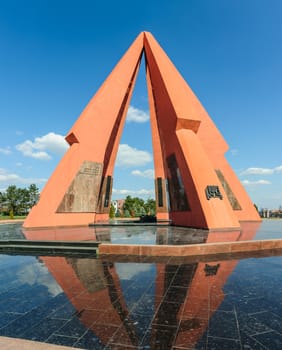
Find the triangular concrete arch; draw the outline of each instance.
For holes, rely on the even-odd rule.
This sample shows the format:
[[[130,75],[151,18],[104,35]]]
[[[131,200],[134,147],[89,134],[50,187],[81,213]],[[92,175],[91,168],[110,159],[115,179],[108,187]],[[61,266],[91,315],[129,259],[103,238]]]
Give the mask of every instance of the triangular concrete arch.
[[[70,147],[53,173],[42,192],[38,203],[29,214],[24,224],[25,228],[56,226],[83,225],[107,221],[110,205],[114,166],[121,135],[143,52],[145,56],[155,170],[155,182],[158,220],[169,220],[176,225],[213,229],[240,228],[240,221],[255,221],[260,220],[255,208],[240,182],[224,157],[228,145],[190,88],[152,35],[147,32],[141,32],[86,107],[65,138]]]

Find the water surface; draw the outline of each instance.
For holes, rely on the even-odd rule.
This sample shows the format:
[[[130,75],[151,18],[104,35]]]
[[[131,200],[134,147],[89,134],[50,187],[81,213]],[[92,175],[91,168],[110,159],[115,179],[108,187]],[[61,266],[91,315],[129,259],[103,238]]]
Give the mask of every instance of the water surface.
[[[138,262],[113,257],[109,260],[90,257],[80,258],[71,255],[61,256],[20,256],[0,254],[0,335],[88,349],[229,349],[282,349],[282,256],[202,262],[176,258],[143,259]]]

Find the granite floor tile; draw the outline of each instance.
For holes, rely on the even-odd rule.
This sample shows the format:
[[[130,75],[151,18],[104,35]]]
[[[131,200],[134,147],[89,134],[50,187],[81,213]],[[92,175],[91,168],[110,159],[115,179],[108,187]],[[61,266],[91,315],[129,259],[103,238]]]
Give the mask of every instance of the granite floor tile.
[[[206,350],[213,350],[217,349],[224,350],[242,350],[241,342],[238,340],[229,339],[212,337],[208,337],[207,346],[206,345]]]
[[[100,297],[97,295],[92,295],[88,293],[85,293],[85,294],[76,296],[71,300],[74,305],[83,305],[84,308],[89,309],[105,311],[105,305],[100,302]],[[107,292],[107,289],[105,289],[105,292]]]
[[[175,327],[169,327],[154,325],[152,325],[152,328],[148,329],[142,341],[140,349],[165,350],[171,350],[174,345],[175,339],[177,332],[177,328]]]
[[[269,349],[266,347],[257,340],[253,338],[253,337],[242,331],[240,333],[240,337],[242,345],[242,349],[260,350],[264,350]]]
[[[186,295],[187,295],[187,289],[186,287],[182,287],[171,285],[171,286],[167,291],[166,295],[164,297],[164,302],[169,302],[180,303],[180,304],[184,303]]]
[[[109,344],[103,349],[106,350],[142,350],[142,348],[128,345]]]
[[[263,322],[259,321],[259,316],[257,317],[253,313],[252,315],[246,314],[239,314],[238,317],[239,329],[250,336],[261,333],[272,331],[273,330],[264,323],[266,322]]]
[[[57,329],[55,333],[57,335],[68,336],[78,338],[83,334],[85,333],[87,329],[86,326],[82,324],[78,318],[74,317],[71,320],[65,323],[64,324],[61,328]]]
[[[113,345],[138,347],[141,343],[143,338],[142,336],[141,338],[137,332],[136,328],[133,323],[133,322],[129,321],[127,322],[126,322],[115,331],[112,335],[109,340],[108,345],[112,346]]]
[[[236,309],[238,313],[245,313],[249,314],[261,312],[264,312],[268,310],[269,306],[267,302],[264,297],[258,298],[249,298],[245,296],[245,294],[242,295],[238,296],[236,296],[232,295],[227,298],[227,301],[229,301],[233,304]]]
[[[281,334],[274,331],[271,332],[263,333],[251,336],[256,340],[259,341],[259,342],[270,350],[281,350],[282,348],[282,336]]]
[[[72,345],[74,347],[76,347],[84,349],[89,349],[102,350],[104,349],[106,344],[104,344],[102,340],[93,333],[93,331],[89,330]]]
[[[122,323],[118,326],[103,324],[105,325],[95,324],[83,334],[81,336],[78,340],[78,342],[83,341],[82,339],[85,338],[85,341],[90,341],[90,338],[98,344],[99,343],[100,345],[103,344],[106,346],[107,344],[112,342],[114,336],[117,332],[119,329],[124,327]]]
[[[151,284],[145,292],[144,294],[152,295],[158,297],[163,297],[165,294],[169,286],[166,286],[163,281],[156,281],[152,284]]]
[[[131,311],[131,313],[134,313],[142,315],[153,316],[156,312],[156,301],[154,297],[154,296],[147,295],[143,295],[139,300],[134,306]]]
[[[234,311],[234,304],[227,298],[229,297],[215,296],[214,295],[210,297],[210,309],[212,312],[217,311],[221,311],[230,312]],[[217,308],[214,306],[218,306]]]
[[[182,320],[179,327],[178,327],[174,345],[179,348],[192,349],[205,349],[207,341],[207,331],[208,322],[207,320],[199,319],[193,318],[195,319],[188,319]]]
[[[138,339],[142,339],[149,328],[151,327],[153,316],[146,316],[132,313],[129,317],[130,322],[129,324],[133,330],[134,330],[138,337]]]
[[[282,334],[282,318],[278,316],[278,315],[268,311],[264,312],[255,314],[252,314],[252,317],[258,321],[271,329],[281,334]],[[282,317],[282,312],[281,315]]]
[[[77,313],[77,311],[72,304],[68,302],[57,308],[54,312],[49,315],[49,317],[54,318],[69,320]]]
[[[74,337],[59,335],[54,334],[48,338],[45,342],[47,343],[59,345],[67,346],[71,347],[78,339]]]
[[[178,314],[181,305],[176,303],[169,303],[163,302],[159,307],[159,308],[152,322],[152,323],[156,325],[171,326],[175,327],[176,326],[180,323],[180,319],[178,318]]]
[[[57,319],[45,318],[35,326],[25,331],[21,336],[22,338],[36,341],[40,341],[44,342],[59,329],[66,323],[66,321],[61,319]]]
[[[208,330],[208,336],[211,337],[227,338],[228,339],[239,340],[239,333],[237,321],[236,316],[234,312],[230,312],[219,311],[215,313],[214,313],[209,321]]]
[[[5,312],[1,312],[0,315],[0,329],[6,326],[10,323],[14,321],[18,318],[22,316],[22,314],[17,313]]]
[[[0,333],[1,335],[11,337],[21,337],[22,334],[28,329],[33,327],[43,319],[41,318],[47,316],[45,315],[41,316],[43,315],[37,310],[33,310],[32,312],[28,313],[17,318],[2,328],[1,327]]]

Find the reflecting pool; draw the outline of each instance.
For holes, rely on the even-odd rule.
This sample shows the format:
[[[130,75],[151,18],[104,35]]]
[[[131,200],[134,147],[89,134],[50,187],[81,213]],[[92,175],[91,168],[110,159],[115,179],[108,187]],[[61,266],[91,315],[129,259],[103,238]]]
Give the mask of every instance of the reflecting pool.
[[[59,256],[25,256],[0,254],[0,335],[88,349],[228,349],[282,349],[282,256],[271,256],[259,258],[247,258],[240,260],[225,260],[205,262],[173,258],[139,258],[139,262],[116,258],[104,259],[87,256],[80,258],[71,255]]]
[[[206,257],[147,257],[118,256],[98,257],[89,254],[79,255],[67,253],[59,255],[18,255],[0,254],[0,336],[19,338],[86,349],[110,350],[119,349],[170,349],[177,350],[270,349],[282,349],[282,252],[257,252],[255,258],[245,253],[243,258],[213,256],[208,262]],[[71,240],[81,239],[130,244],[184,244],[203,243],[222,239],[222,232],[209,233],[204,230],[196,230],[177,227],[131,226],[73,228],[26,231],[19,225],[6,225],[0,224],[0,239],[42,239],[48,233],[48,239]],[[239,233],[233,231],[225,234],[227,240],[282,238],[282,220],[266,220],[260,225],[248,225]]]
[[[282,239],[282,220],[265,220],[260,223],[245,223],[240,231],[231,231],[209,232],[205,230],[180,227],[148,225],[144,226],[139,225],[131,226],[122,225],[89,227],[56,228],[33,230],[24,230],[21,224],[0,224],[0,240],[10,239],[55,240],[94,240],[116,244],[155,244],[160,245],[167,244],[171,245],[192,244],[210,242],[227,241],[273,239]]]

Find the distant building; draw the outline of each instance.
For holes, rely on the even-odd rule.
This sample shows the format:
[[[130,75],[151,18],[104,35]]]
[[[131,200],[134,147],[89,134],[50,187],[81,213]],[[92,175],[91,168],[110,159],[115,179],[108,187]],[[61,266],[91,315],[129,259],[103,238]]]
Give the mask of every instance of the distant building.
[[[270,210],[266,208],[262,208],[260,212],[260,216],[263,218],[269,218],[270,216],[271,211]]]
[[[125,200],[123,199],[119,199],[115,200],[111,200],[113,201],[111,202],[115,210],[115,215],[119,212],[122,216],[123,212],[123,207]]]
[[[282,210],[280,209],[274,209],[262,208],[259,213],[261,218],[282,218]]]
[[[275,209],[270,212],[270,217],[277,218],[282,218],[282,210],[280,209]]]

